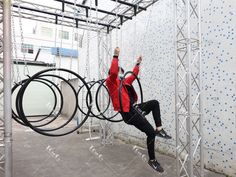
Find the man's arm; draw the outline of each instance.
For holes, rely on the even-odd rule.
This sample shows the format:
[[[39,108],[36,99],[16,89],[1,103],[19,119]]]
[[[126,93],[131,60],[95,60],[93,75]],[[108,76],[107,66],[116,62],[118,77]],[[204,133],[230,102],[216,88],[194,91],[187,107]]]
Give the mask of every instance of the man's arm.
[[[142,56],[139,56],[137,60],[136,64],[133,70],[133,72],[137,77],[139,72],[139,67],[141,66],[139,66],[142,60]],[[127,81],[125,82],[128,83],[130,86],[136,78],[133,74],[128,77],[124,79]]]
[[[118,60],[120,49],[117,47],[116,46],[114,53],[113,59],[109,70],[109,78],[112,80],[116,80],[116,79],[118,76],[118,70],[119,72],[118,63],[119,58]]]

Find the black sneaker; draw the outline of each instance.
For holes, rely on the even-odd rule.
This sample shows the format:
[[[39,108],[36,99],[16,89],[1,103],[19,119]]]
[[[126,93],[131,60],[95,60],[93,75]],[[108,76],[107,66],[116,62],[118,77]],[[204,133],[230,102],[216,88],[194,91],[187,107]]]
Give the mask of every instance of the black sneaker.
[[[161,166],[157,161],[156,159],[152,160],[149,160],[148,163],[153,169],[161,173],[165,172],[164,171],[164,170]]]
[[[164,130],[164,129],[159,130],[161,131],[156,130],[156,136],[166,139],[171,139],[172,137],[168,135],[167,134]]]

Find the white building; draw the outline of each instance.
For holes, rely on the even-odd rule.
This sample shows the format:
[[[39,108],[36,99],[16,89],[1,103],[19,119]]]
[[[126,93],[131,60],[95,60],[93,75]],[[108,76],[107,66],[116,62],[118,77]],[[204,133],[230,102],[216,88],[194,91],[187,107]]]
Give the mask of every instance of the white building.
[[[77,72],[78,61],[79,55],[79,49],[82,45],[82,40],[84,31],[74,28],[57,25],[41,22],[36,22],[31,20],[23,19],[21,21],[17,18],[14,18],[14,29],[12,33],[15,38],[13,41],[13,47],[17,49],[17,53],[13,52],[14,59],[23,60],[35,61],[39,61],[47,63],[56,63],[56,67],[63,67]]]

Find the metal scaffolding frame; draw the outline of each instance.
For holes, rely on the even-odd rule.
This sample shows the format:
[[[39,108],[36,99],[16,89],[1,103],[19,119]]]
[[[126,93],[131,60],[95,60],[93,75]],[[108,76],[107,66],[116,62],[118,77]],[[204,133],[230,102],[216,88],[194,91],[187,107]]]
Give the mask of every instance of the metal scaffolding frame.
[[[97,35],[97,39],[98,63],[98,79],[104,79],[106,76],[108,72],[108,68],[109,69],[106,64],[110,62],[110,60],[112,57],[112,53],[111,42],[112,44],[111,35],[113,34],[103,34],[105,33],[98,32]],[[101,142],[103,145],[112,144],[113,144],[114,135],[111,127],[112,122],[110,122],[106,120],[100,122],[101,130]],[[109,96],[107,95],[105,95],[103,91],[101,91],[101,95],[102,95],[100,103],[101,104],[100,107],[104,107],[105,103],[105,96]],[[110,110],[108,110],[108,116],[110,116]]]
[[[53,23],[59,24],[64,26],[75,27],[92,31],[98,31],[105,32],[109,33],[113,29],[118,27],[128,20],[132,20],[132,18],[141,12],[146,10],[150,6],[160,0],[137,0],[134,4],[126,0],[111,0],[118,5],[110,11],[98,8],[99,0],[94,0],[94,6],[88,6],[81,4],[75,3],[71,0],[72,1],[64,0],[50,0],[58,3],[59,8],[46,6],[33,2],[24,1],[20,0],[17,0],[12,4],[13,8],[13,15],[19,18],[19,8],[21,12],[21,17],[24,18],[42,22]],[[74,13],[76,13],[76,17],[74,17]],[[98,17],[94,14],[98,13]],[[89,18],[88,24],[87,26],[87,20]]]
[[[3,55],[3,64],[1,70],[1,95],[0,93],[1,100],[0,107],[1,105],[0,116],[0,164],[0,171],[1,177],[3,173],[6,177],[11,177],[12,175],[12,125],[11,92],[11,0],[5,0],[0,2],[1,10],[1,22],[3,25],[1,24],[1,58]]]
[[[200,0],[173,0],[175,5],[176,51],[175,81],[176,89],[175,93],[176,107],[176,138],[177,176],[186,176],[191,177],[195,176],[204,177],[203,168],[204,168],[203,151],[202,111],[201,89],[201,31]],[[17,1],[12,4],[10,0],[0,1],[0,55],[3,59],[4,63],[1,69],[0,82],[0,134],[0,174],[4,174],[7,177],[12,177],[12,152],[11,102],[11,4],[13,7],[12,15],[19,17],[19,8],[23,18],[24,18],[67,26],[108,33],[115,28],[119,28],[125,21],[130,20],[139,13],[145,10],[159,0],[137,0],[136,3],[130,3],[129,1],[111,0],[116,2],[117,6],[109,12],[97,8],[97,4],[95,9],[84,5],[76,4],[66,1],[55,0],[62,5],[61,9],[52,9],[38,4],[21,1]],[[68,9],[69,7],[65,4],[76,7],[74,10],[81,12],[79,17],[74,17],[74,12]],[[95,11],[100,14],[104,14],[106,16],[88,17],[89,11]],[[99,2],[95,0],[96,4]]]
[[[177,172],[178,176],[197,177],[203,177],[204,175],[203,143],[202,118],[202,97],[201,74],[201,23],[200,0],[175,0],[175,13],[176,45],[175,85],[175,95],[176,133],[176,140]]]
[[[4,127],[3,110],[3,66],[4,65],[0,66],[0,177],[2,173],[3,175],[4,169]],[[0,12],[1,10],[0,19],[0,56],[2,59],[3,49],[3,3],[1,0],[0,5]]]

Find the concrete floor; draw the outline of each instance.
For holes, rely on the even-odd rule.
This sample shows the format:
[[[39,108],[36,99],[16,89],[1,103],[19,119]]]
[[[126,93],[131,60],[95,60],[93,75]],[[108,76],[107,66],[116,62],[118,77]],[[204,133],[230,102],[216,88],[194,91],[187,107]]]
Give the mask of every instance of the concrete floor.
[[[27,128],[21,126],[14,123],[13,127],[14,131],[13,136],[13,162],[14,160],[13,169],[14,177],[152,177],[156,176],[175,177],[175,160],[171,157],[155,153],[166,172],[160,174],[156,172],[144,162],[147,157],[146,150],[139,149],[135,151],[133,149],[133,145],[126,144],[118,140],[115,140],[113,145],[102,146],[99,140],[90,141],[86,141],[85,138],[88,138],[88,134],[78,134],[74,133],[67,136],[57,138],[45,137],[34,132]],[[223,177],[223,175],[216,174],[212,172],[206,171],[206,177]]]

